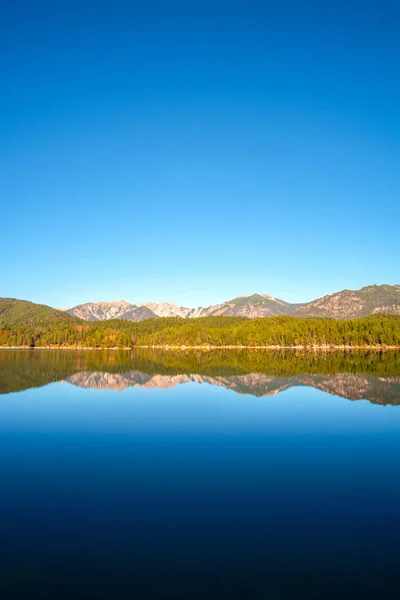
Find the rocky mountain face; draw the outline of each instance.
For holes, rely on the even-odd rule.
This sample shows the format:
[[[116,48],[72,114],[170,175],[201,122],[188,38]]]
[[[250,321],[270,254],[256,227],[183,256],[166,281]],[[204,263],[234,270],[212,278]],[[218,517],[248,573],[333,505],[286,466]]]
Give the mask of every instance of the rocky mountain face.
[[[250,318],[288,314],[290,313],[294,306],[268,295],[263,295],[255,294],[251,296],[238,297],[229,301],[204,308],[202,307],[194,308],[187,308],[166,302],[157,304],[150,302],[140,305],[146,307],[153,311],[158,317],[168,317],[197,318],[207,316],[242,316]]]
[[[152,318],[163,317],[196,318],[208,316],[237,316],[251,318],[287,315],[299,317],[328,317],[338,319],[345,319],[356,318],[376,313],[400,314],[400,285],[374,285],[365,287],[360,290],[344,290],[304,304],[292,304],[266,294],[262,295],[256,294],[249,296],[238,297],[228,301],[208,307],[188,308],[168,302],[157,303],[149,302],[138,305],[132,304],[125,301],[89,303],[74,307],[67,310],[69,314],[89,321],[104,320],[115,318],[136,321]]]
[[[148,308],[144,306],[139,306],[133,305],[118,318],[123,320],[127,320],[137,322],[144,320],[153,318],[157,318],[156,314]]]
[[[376,313],[395,314],[400,314],[400,285],[391,286],[387,285],[374,285],[365,287],[360,290],[346,290],[333,294],[325,296],[319,299],[300,306],[295,309],[292,314],[299,317],[329,317],[337,319],[345,319],[356,318]]]
[[[209,312],[210,315],[239,316],[253,318],[268,316],[289,315],[292,310],[292,305],[283,301],[268,295],[263,295],[255,294],[251,296],[238,297],[221,305],[216,309]]]
[[[88,321],[100,321],[114,319],[121,319],[133,321],[140,321],[146,319],[158,317],[150,309],[144,306],[139,306],[129,303],[124,300],[120,300],[115,302],[92,302],[84,304],[71,308],[66,311],[69,314]]]
[[[161,317],[173,317],[188,318],[193,309],[182,307],[170,302],[155,303],[153,302],[148,302],[140,305],[142,307],[144,307],[152,311],[156,316]]]
[[[123,299],[115,302],[91,302],[79,305],[75,307],[67,309],[66,312],[72,315],[88,321],[109,320],[109,319],[118,318],[125,312],[126,312],[131,305]]]

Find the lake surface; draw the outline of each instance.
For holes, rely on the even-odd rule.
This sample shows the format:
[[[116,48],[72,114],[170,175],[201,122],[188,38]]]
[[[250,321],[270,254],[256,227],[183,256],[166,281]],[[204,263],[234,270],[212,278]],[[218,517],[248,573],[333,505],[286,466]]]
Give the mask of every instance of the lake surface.
[[[222,352],[0,350],[0,596],[5,598],[222,599],[353,598],[400,597],[400,352],[314,354],[236,351]]]

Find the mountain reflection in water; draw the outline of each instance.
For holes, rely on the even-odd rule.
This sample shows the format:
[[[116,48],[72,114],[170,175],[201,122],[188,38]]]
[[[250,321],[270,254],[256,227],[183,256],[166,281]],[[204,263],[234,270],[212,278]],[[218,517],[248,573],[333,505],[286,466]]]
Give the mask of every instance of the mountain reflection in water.
[[[183,351],[142,349],[136,351],[0,350],[0,502],[0,597],[51,600],[92,599],[185,600],[286,599],[395,598],[400,596],[398,542],[400,535],[400,351],[375,352]]]
[[[319,375],[305,375],[288,378],[272,377],[265,375],[254,373],[244,375],[221,377],[202,376],[197,374],[168,376],[169,375],[151,375],[136,371],[120,374],[105,373],[97,371],[77,373],[69,377],[64,381],[83,388],[102,389],[121,391],[130,387],[136,387],[148,389],[168,389],[186,383],[204,383],[229,389],[241,394],[246,394],[259,397],[275,395],[293,386],[309,386],[331,394],[354,400],[366,399],[374,403],[387,404],[400,404],[400,377],[382,378],[366,375],[354,375],[347,373],[329,376]]]
[[[331,394],[354,400],[365,399],[378,404],[400,404],[400,353],[395,351],[379,352],[359,352],[305,353],[266,351],[221,351],[217,352],[140,350],[134,352],[124,351],[62,351],[40,350],[24,351],[5,350],[0,353],[0,393],[8,393],[45,385],[52,382],[61,381],[83,388],[115,390],[119,392],[132,387],[151,389],[166,389],[188,383],[207,384],[226,388],[237,393],[259,397],[272,396],[294,386],[309,386]]]

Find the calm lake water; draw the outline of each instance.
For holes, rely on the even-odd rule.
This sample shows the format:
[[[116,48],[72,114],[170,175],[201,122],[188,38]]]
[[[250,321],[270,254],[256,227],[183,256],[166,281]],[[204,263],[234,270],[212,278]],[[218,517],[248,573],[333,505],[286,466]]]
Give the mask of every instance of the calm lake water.
[[[267,352],[172,352],[0,350],[0,598],[226,599],[349,598],[400,597],[400,353],[306,354]]]

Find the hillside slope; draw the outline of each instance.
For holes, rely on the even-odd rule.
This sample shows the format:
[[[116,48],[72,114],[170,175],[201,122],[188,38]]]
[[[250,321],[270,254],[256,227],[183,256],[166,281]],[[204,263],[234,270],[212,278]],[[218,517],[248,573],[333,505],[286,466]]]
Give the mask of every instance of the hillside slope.
[[[28,301],[9,298],[0,298],[0,324],[7,327],[20,327],[29,326],[33,327],[46,326],[55,326],[69,323],[73,324],[80,321],[64,311],[55,309],[45,305],[33,303]]]
[[[389,314],[400,314],[400,285],[391,286],[389,285],[371,285],[358,290],[344,290],[321,298],[298,307],[291,313],[295,316],[302,317],[328,317],[338,319],[343,319],[356,318],[378,313]]]

